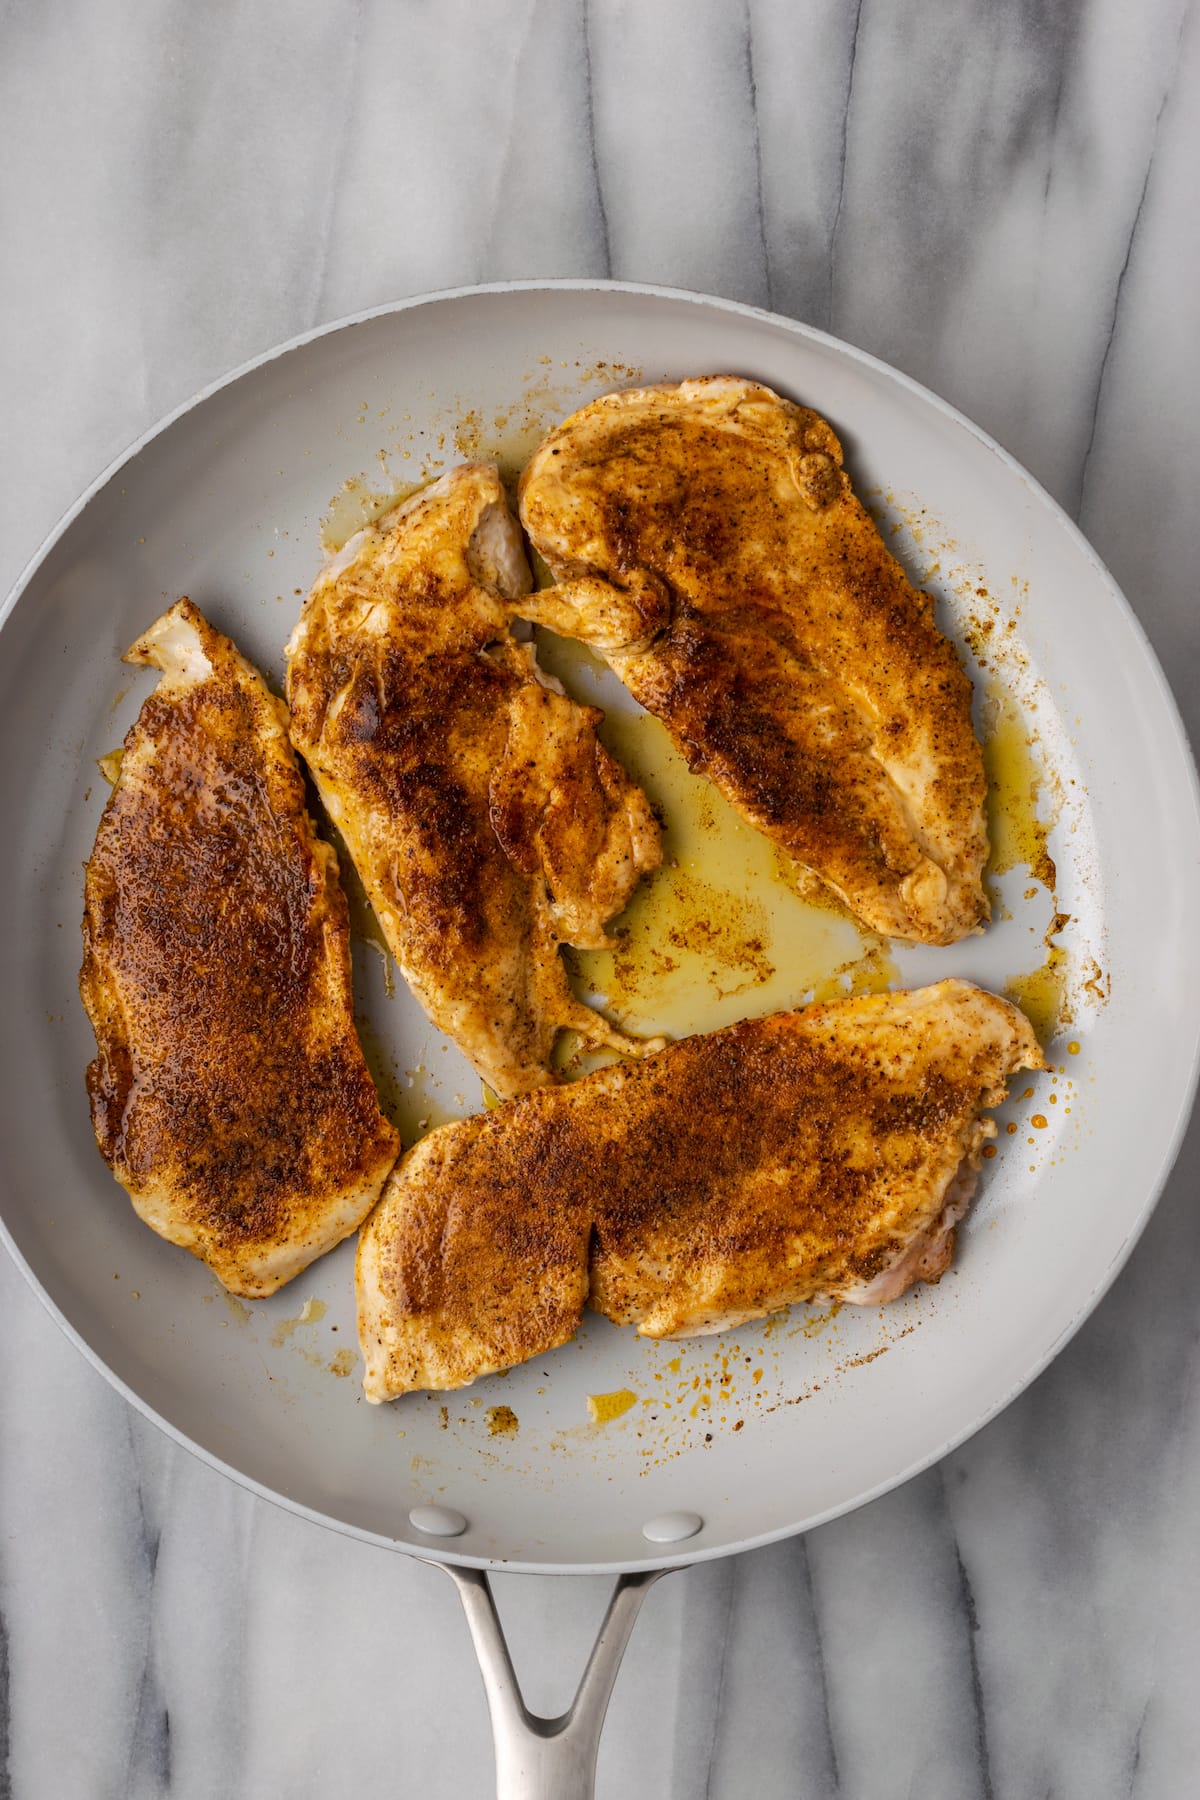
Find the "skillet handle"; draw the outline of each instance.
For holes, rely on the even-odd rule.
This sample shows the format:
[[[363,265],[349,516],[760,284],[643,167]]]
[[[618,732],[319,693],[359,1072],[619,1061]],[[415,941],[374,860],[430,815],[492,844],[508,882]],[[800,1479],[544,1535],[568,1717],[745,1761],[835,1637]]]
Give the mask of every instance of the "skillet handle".
[[[623,1654],[648,1588],[666,1571],[658,1569],[620,1576],[571,1708],[556,1720],[532,1714],[524,1704],[486,1572],[437,1563],[456,1584],[465,1611],[486,1690],[495,1747],[497,1800],[593,1800],[595,1768],[602,1726]]]

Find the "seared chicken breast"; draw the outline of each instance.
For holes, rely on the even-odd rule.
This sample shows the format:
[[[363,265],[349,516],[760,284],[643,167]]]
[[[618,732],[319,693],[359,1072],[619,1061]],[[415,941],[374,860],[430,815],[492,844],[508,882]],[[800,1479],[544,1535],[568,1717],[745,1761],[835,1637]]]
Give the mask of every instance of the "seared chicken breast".
[[[897,938],[946,945],[980,928],[989,915],[981,877],[987,853],[984,768],[971,721],[972,688],[953,647],[937,628],[932,599],[911,586],[851,488],[837,435],[823,418],[752,381],[715,377],[615,393],[581,408],[548,436],[523,472],[519,505],[526,532],[560,583],[525,602],[525,616],[587,643],[604,656],[639,701],[662,720],[696,772],[708,776],[748,821],[777,842],[816,883],[831,889],[866,926]]]
[[[434,1024],[452,1037],[499,1096],[512,1096],[553,1080],[550,1057],[558,1031],[571,1026],[587,1040],[631,1052],[644,1049],[573,998],[558,946],[604,947],[606,921],[623,909],[641,875],[661,860],[660,833],[648,801],[597,739],[598,710],[572,702],[537,666],[532,644],[515,641],[509,623],[531,583],[519,533],[494,467],[469,464],[434,482],[350,540],[318,577],[287,649],[292,738],[344,838],[392,953]]]
[[[186,598],[170,609],[129,649],[125,661],[156,666],[163,677],[130,731],[87,869],[81,994],[95,1031],[98,1052],[86,1075],[99,1150],[147,1225],[207,1262],[230,1292],[267,1296],[356,1229],[377,1199],[400,1144],[382,1112],[354,1030],[347,916],[334,852],[317,838],[306,810],[304,784],[288,741],[285,709],[236,650]]]
[[[1010,1072],[1043,1065],[1032,1027],[1012,1005],[963,981],[949,980],[923,990],[853,998],[775,1015],[676,1043],[645,1062],[619,1065],[432,1132],[401,1160],[360,1237],[357,1264],[359,1327],[368,1399],[381,1402],[415,1389],[456,1387],[546,1351],[572,1337],[585,1305],[651,1338],[681,1337],[719,1331],[793,1303],[817,1299],[882,1304],[918,1280],[936,1281],[951,1260],[956,1225],[971,1199],[982,1145],[996,1127],[981,1111],[1002,1101]]]

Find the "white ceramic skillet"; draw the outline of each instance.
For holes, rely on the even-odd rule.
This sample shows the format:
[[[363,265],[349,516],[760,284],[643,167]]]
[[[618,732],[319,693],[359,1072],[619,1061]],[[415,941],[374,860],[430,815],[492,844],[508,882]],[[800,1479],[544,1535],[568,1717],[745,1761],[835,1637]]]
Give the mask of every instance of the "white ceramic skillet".
[[[517,284],[416,299],[326,328],[259,359],[184,406],[101,477],[56,530],[7,603],[0,640],[0,812],[8,864],[0,895],[2,1209],[7,1244],[65,1331],[124,1394],[180,1442],[260,1494],[353,1535],[453,1565],[467,1602],[497,1722],[502,1792],[585,1794],[606,1697],[643,1588],[655,1572],[774,1540],[862,1504],[937,1459],[1009,1403],[1061,1348],[1105,1291],[1141,1231],[1174,1157],[1193,1093],[1200,1014],[1200,837],[1194,769],[1168,689],[1134,617],[1092,550],[1036,483],[977,428],[909,379],[814,330],[725,301],[614,284]],[[321,517],[348,532],[370,500],[466,453],[518,460],[543,429],[588,396],[633,382],[715,372],[752,375],[829,416],[897,551],[938,597],[944,628],[986,654],[979,688],[999,680],[1039,739],[1056,895],[1019,866],[1002,880],[998,920],[983,939],[897,956],[906,983],[960,973],[996,987],[1037,965],[1056,908],[1071,1023],[1051,1044],[1052,1073],[1016,1087],[952,1276],[881,1313],[789,1318],[688,1345],[650,1345],[593,1320],[576,1344],[468,1393],[371,1408],[358,1395],[349,1244],[266,1303],[228,1301],[203,1266],[146,1231],[96,1155],[82,1083],[92,1041],[76,993],[82,872],[105,794],[94,759],[119,744],[152,682],[120,664],[120,653],[171,600],[185,592],[271,676],[281,675],[281,650],[318,563]],[[614,1607],[570,1725],[525,1716],[491,1611],[484,1570],[621,1571]],[[384,959],[358,945],[355,977],[374,1055],[392,1071],[407,1126],[479,1107],[479,1084],[403,991],[388,994]],[[620,1392],[636,1401],[605,1425],[591,1422],[586,1396]],[[631,706],[614,682],[584,670],[582,686],[614,708]]]

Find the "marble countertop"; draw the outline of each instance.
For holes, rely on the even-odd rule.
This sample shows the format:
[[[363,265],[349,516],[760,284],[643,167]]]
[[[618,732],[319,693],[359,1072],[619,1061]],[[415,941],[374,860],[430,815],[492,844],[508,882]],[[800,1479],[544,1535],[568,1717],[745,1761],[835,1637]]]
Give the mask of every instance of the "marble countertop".
[[[416,291],[522,275],[604,275],[692,287],[768,306],[828,329],[918,377],[998,437],[1078,519],[1122,584],[1162,658],[1194,736],[1200,717],[1192,530],[1200,433],[1200,208],[1200,10],[1179,0],[619,0],[232,0],[222,5],[11,6],[0,24],[0,132],[3,588],[94,473],[157,417],[235,363],[321,321]],[[1176,1799],[1199,1790],[1200,1514],[1199,1138],[1193,1130],[1158,1211],[1118,1284],[1054,1366],[1007,1412],[941,1465],[859,1513],[776,1547],[670,1576],[651,1593],[619,1679],[600,1756],[599,1794],[624,1799],[895,1800]],[[331,1534],[256,1499],[177,1448],[124,1403],[61,1336],[8,1260],[0,1256],[0,1797],[33,1800],[484,1796],[492,1783],[487,1715],[457,1597],[439,1571]],[[603,1606],[606,1582],[505,1577],[496,1584],[531,1705],[564,1706]]]

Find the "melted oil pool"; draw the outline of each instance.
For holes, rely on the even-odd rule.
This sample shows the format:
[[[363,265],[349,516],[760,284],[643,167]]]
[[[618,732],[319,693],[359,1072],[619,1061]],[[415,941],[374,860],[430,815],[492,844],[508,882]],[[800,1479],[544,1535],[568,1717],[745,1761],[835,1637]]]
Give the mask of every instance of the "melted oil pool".
[[[798,1005],[807,998],[830,999],[850,993],[885,990],[896,975],[885,942],[840,913],[803,897],[783,855],[739,816],[708,781],[692,774],[662,725],[648,714],[607,714],[600,735],[653,802],[664,822],[662,867],[642,883],[626,911],[610,930],[615,949],[575,953],[580,989],[601,996],[622,1022],[637,1030],[685,1036]],[[598,666],[585,648],[539,633],[539,661],[577,695],[585,685],[579,675]]]
[[[1027,865],[1035,879],[1053,893],[1057,873],[1048,848],[1049,824],[1040,817],[1038,808],[1045,775],[1035,755],[1032,737],[1014,696],[993,678],[987,684],[984,708],[983,754],[988,781],[988,820],[991,849],[988,870],[998,876]]]
[[[1070,920],[1071,915],[1055,912],[1044,936],[1045,956],[1041,965],[1029,972],[1011,977],[1005,987],[1005,994],[1022,1009],[1034,1027],[1040,1043],[1046,1048],[1061,1027],[1071,1021],[1073,1014],[1069,993],[1070,964],[1066,948],[1057,939]]]
[[[425,480],[398,484],[385,490],[371,488],[362,477],[353,477],[344,482],[341,490],[331,498],[319,525],[319,540],[321,548],[328,556],[336,555],[355,534],[428,484]]]
[[[1066,1020],[1066,1005],[1067,953],[1061,945],[1051,944],[1043,965],[1028,974],[1014,976],[1006,983],[1005,993],[1028,1017],[1041,1044],[1045,1047]]]
[[[987,873],[995,877],[1023,867],[1049,893],[1052,916],[1045,933],[1043,961],[1035,968],[1012,975],[1005,985],[1005,995],[1025,1012],[1044,1047],[1073,1016],[1069,997],[1071,965],[1067,949],[1058,939],[1070,916],[1057,911],[1055,893],[1058,873],[1047,842],[1054,821],[1042,816],[1046,776],[1034,735],[1023,715],[1017,698],[993,676],[987,682],[983,712],[983,751],[988,780],[988,820],[991,849]],[[1032,888],[1026,894],[1027,900],[1036,894]]]

